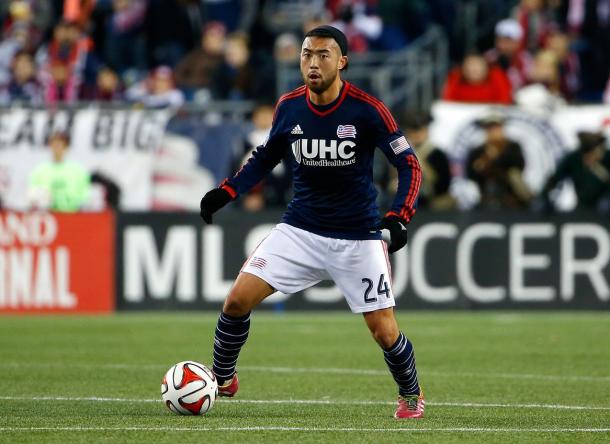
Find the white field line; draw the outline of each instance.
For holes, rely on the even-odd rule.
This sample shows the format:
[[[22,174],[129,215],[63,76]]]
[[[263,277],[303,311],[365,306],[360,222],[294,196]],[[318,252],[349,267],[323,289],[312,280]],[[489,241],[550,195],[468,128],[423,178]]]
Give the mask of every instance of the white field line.
[[[214,431],[236,432],[249,431],[247,432],[260,431],[299,432],[376,432],[380,433],[407,432],[444,432],[453,433],[457,432],[466,433],[610,433],[610,428],[475,428],[458,427],[438,428],[410,427],[394,428],[367,428],[345,427],[330,428],[318,427],[259,426],[229,427],[150,427],[143,426],[115,427],[61,426],[59,427],[0,427],[0,431],[11,432],[60,431],[91,432],[106,431],[148,431],[171,432],[191,432]]]
[[[464,377],[495,379],[528,379],[558,381],[610,382],[610,376],[564,375],[555,375],[515,373],[473,372],[449,372],[429,371],[419,369],[420,373],[431,376],[458,378]],[[317,367],[283,367],[261,366],[238,366],[238,370],[253,372],[288,373],[339,374],[353,376],[389,376],[388,370]],[[89,364],[75,363],[71,364],[65,363],[29,363],[5,362],[0,364],[0,368],[63,368],[86,369],[109,369],[113,370],[136,369],[149,369],[162,370],[168,368],[167,364]]]
[[[426,401],[426,405],[445,407],[488,408],[518,408],[541,409],[570,410],[610,410],[610,406],[584,406],[549,404],[521,404],[499,403],[480,403],[466,402],[462,403],[452,402],[432,402]],[[219,401],[224,403],[257,404],[292,404],[315,405],[395,405],[395,401],[375,401],[357,400],[349,401],[320,399],[322,400],[285,399],[281,400],[277,399],[273,400],[235,399],[227,400],[219,399]],[[80,401],[91,402],[114,402],[137,403],[160,403],[162,399],[148,398],[127,398],[105,397],[76,397],[54,396],[0,396],[0,400],[9,401],[61,401],[76,402]]]
[[[549,375],[533,374],[511,373],[503,373],[485,372],[481,373],[471,372],[445,372],[418,370],[420,373],[432,376],[455,377],[470,377],[479,378],[483,377],[490,378],[517,379],[567,380],[582,381],[598,381],[602,382],[606,381],[610,382],[610,376],[589,376],[567,375]],[[361,369],[327,368],[304,368],[282,367],[246,366],[238,366],[238,369],[246,371],[261,371],[273,373],[314,373],[371,376],[389,376],[388,370]]]

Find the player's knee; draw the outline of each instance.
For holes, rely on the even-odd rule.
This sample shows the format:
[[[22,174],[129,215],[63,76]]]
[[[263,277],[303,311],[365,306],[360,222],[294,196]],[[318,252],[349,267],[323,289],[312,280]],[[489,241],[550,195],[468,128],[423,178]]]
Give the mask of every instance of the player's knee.
[[[383,348],[386,349],[392,346],[395,342],[398,336],[394,329],[388,329],[383,327],[381,328],[376,328],[371,332],[375,341]]]
[[[223,307],[223,312],[228,315],[236,317],[243,316],[250,312],[252,308],[249,304],[244,301],[234,297],[229,296],[226,300]]]

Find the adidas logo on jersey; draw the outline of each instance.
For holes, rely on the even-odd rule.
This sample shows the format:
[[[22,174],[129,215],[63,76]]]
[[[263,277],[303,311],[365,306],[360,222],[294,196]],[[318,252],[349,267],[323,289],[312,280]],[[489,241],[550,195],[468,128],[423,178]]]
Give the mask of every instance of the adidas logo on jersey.
[[[292,129],[291,134],[297,135],[301,135],[304,134],[299,124],[298,124]]]

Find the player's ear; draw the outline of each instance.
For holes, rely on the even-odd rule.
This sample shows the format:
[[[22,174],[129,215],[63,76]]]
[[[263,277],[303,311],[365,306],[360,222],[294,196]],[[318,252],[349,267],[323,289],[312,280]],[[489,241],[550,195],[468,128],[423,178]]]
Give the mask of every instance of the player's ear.
[[[341,56],[339,60],[339,66],[338,64],[339,70],[343,70],[347,68],[348,63],[348,59],[347,56]]]

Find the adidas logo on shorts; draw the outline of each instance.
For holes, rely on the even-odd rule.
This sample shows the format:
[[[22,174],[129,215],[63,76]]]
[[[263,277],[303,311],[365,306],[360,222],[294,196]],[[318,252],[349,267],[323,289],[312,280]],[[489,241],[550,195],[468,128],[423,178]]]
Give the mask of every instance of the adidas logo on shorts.
[[[293,129],[292,128],[291,134],[300,135],[304,134],[302,130],[301,129],[300,125],[297,124]]]

